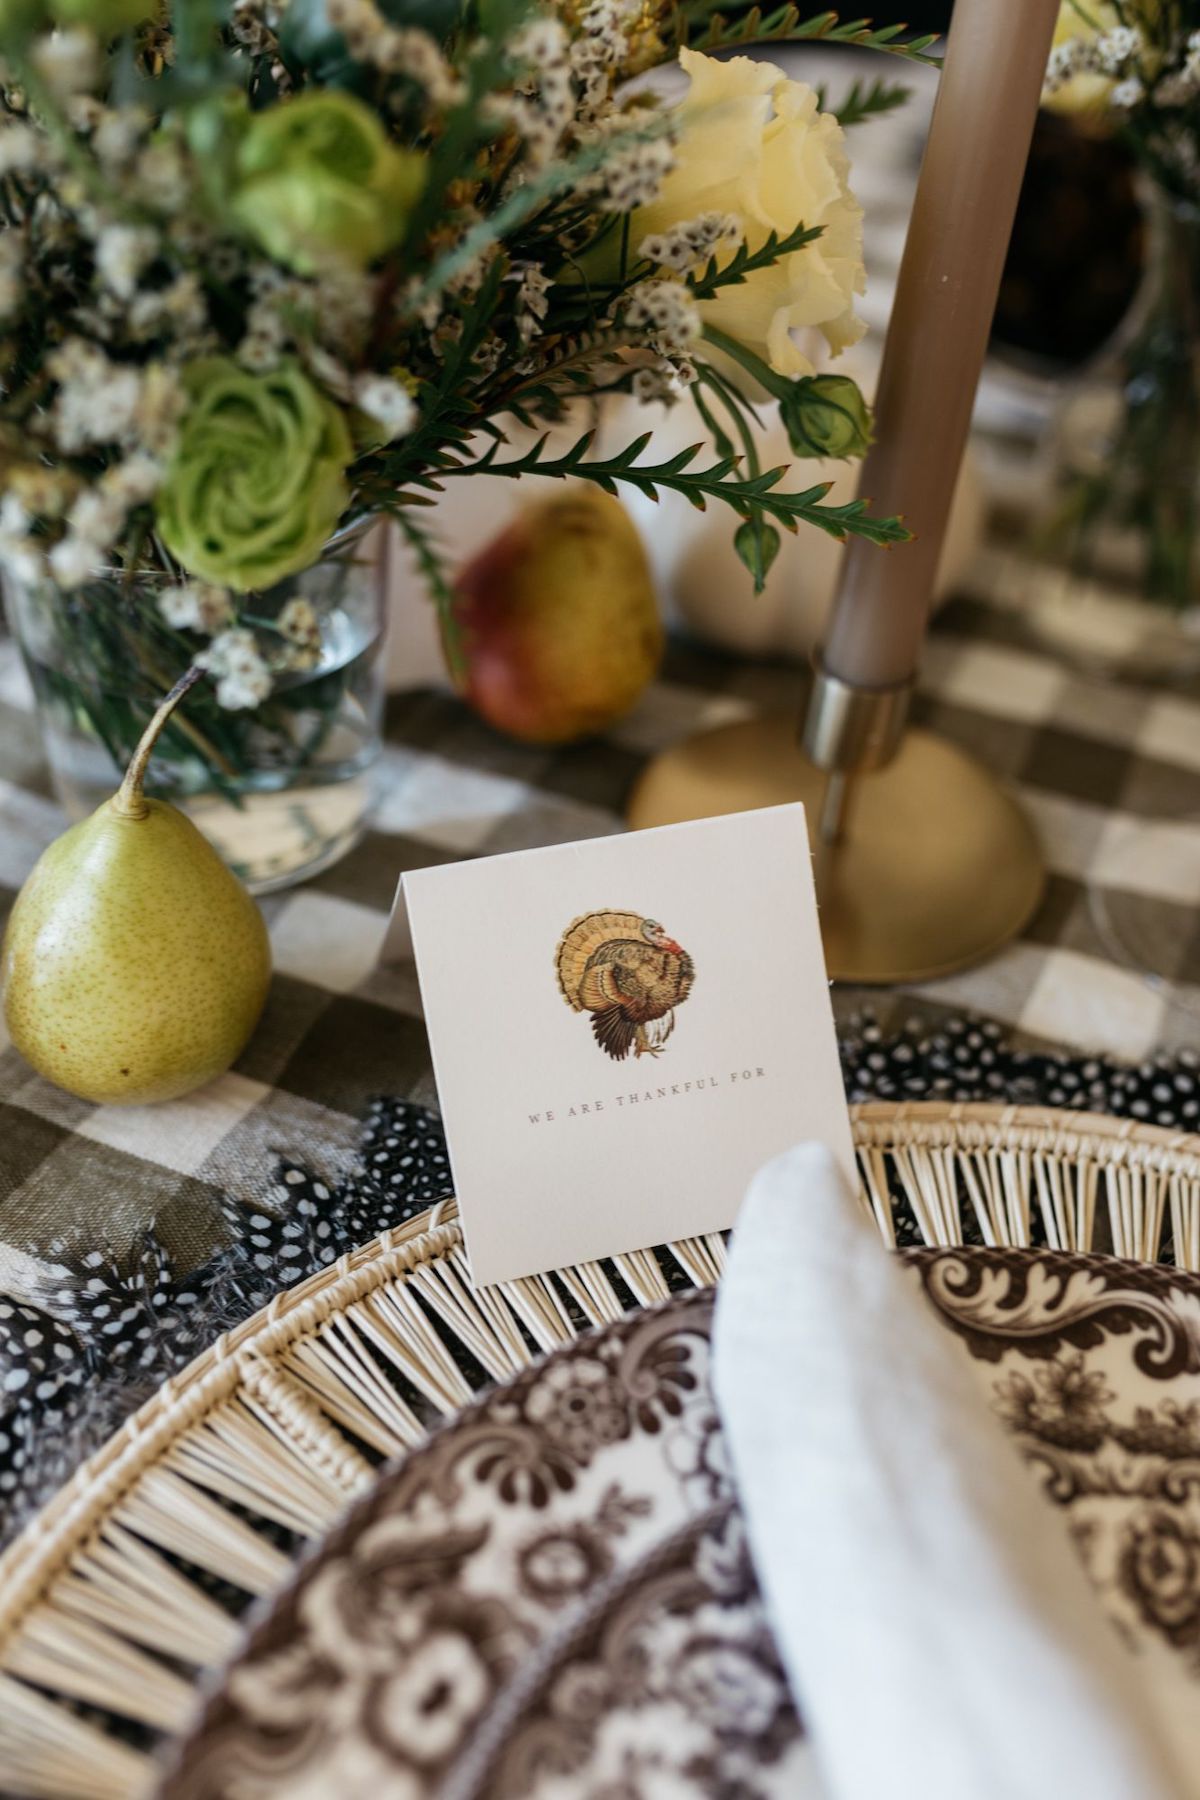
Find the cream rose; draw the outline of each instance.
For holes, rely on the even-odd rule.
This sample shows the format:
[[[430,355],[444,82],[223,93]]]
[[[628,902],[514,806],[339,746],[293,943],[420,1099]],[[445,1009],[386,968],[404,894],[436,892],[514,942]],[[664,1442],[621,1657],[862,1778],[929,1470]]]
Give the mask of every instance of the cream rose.
[[[748,347],[781,376],[813,374],[814,364],[791,335],[796,329],[818,329],[834,355],[858,340],[866,328],[854,311],[854,296],[863,291],[862,210],[849,187],[850,167],[841,126],[833,115],[820,111],[816,93],[809,85],[788,79],[778,67],[739,56],[722,61],[684,49],[679,60],[692,85],[675,112],[679,126],[677,162],[653,204],[637,211],[633,226],[633,243],[709,212],[736,217],[752,249],[760,246],[772,230],[781,236],[801,225],[822,227],[821,237],[700,304],[701,319]]]

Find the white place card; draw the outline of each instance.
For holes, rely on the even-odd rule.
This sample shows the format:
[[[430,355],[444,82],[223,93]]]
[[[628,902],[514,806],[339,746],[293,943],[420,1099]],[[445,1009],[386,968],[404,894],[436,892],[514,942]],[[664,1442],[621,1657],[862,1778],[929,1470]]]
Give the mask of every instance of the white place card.
[[[797,804],[406,873],[389,942],[402,947],[411,932],[452,1167],[474,1279],[483,1285],[731,1226],[750,1178],[763,1162],[802,1139],[824,1141],[851,1175],[854,1161],[820,939],[804,810]]]

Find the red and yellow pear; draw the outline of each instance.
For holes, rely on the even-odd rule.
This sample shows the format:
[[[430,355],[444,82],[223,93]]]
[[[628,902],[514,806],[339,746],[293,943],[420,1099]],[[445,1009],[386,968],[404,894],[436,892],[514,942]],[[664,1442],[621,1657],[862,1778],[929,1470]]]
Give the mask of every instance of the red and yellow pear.
[[[561,745],[600,732],[627,712],[656,673],[663,650],[663,632],[651,572],[640,536],[621,504],[597,489],[577,487],[529,504],[461,570],[456,581],[458,646],[448,646],[463,696],[488,723],[518,740],[537,745]]]

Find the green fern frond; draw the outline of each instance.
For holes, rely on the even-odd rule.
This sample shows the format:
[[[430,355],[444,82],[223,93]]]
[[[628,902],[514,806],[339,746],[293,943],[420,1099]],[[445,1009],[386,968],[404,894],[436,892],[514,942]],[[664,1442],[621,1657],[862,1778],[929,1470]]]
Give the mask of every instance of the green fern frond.
[[[794,4],[787,4],[765,13],[757,4],[742,13],[721,12],[708,0],[695,0],[680,7],[676,17],[676,42],[705,52],[754,43],[817,41],[885,51],[911,60],[938,65],[939,59],[927,54],[937,39],[934,33],[905,38],[906,27],[901,23],[877,28],[865,19],[842,22],[836,12],[826,11],[803,19]]]
[[[760,247],[752,251],[744,239],[730,260],[719,267],[716,256],[711,257],[703,272],[687,277],[687,284],[696,300],[708,300],[721,288],[742,283],[752,272],[772,265],[783,257],[818,239],[823,234],[824,226],[808,227],[801,223],[783,235],[773,230]]]
[[[451,676],[458,676],[463,666],[462,644],[455,609],[455,592],[441,548],[432,532],[414,518],[410,510],[411,505],[425,506],[432,503],[423,497],[403,496],[385,509],[393,519],[412,550],[419,570],[438,613],[444,651]]]
[[[895,110],[906,102],[912,91],[906,86],[877,79],[868,85],[856,80],[833,110],[840,123],[847,128]]]
[[[766,516],[794,532],[801,523],[813,524],[840,541],[852,535],[881,546],[906,541],[912,536],[899,518],[876,518],[867,511],[867,501],[857,500],[835,506],[822,504],[831,484],[819,483],[799,493],[777,491],[787,469],[786,465],[743,477],[738,457],[722,454],[708,469],[692,467],[703,446],[694,444],[657,465],[639,465],[637,460],[651,441],[650,432],[637,437],[626,449],[611,457],[587,460],[595,433],[588,432],[557,459],[544,456],[549,434],[541,438],[523,455],[506,461],[498,461],[498,445],[492,445],[483,456],[466,464],[447,454],[424,484],[436,487],[451,476],[484,473],[516,479],[530,473],[557,479],[587,479],[614,496],[620,483],[631,486],[656,501],[661,489],[679,493],[702,512],[711,498],[723,502],[744,519]]]

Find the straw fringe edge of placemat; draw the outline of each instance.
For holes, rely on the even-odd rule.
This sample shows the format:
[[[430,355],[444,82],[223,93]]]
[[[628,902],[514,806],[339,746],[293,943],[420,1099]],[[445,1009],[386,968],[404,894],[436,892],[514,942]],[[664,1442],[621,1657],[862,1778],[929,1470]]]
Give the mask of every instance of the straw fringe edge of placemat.
[[[287,1543],[316,1538],[375,1474],[370,1455],[400,1455],[424,1436],[431,1416],[450,1416],[475,1392],[452,1345],[497,1381],[593,1325],[618,1317],[628,1304],[602,1265],[591,1264],[486,1290],[472,1288],[453,1201],[445,1201],[271,1300],[167,1383],[84,1465],[0,1559],[0,1778],[7,1789],[47,1800],[132,1800],[154,1786],[156,1759],[81,1713],[80,1707],[133,1722],[147,1744],[184,1729],[195,1698],[188,1672],[218,1666],[237,1645],[238,1621],[179,1561],[253,1596],[272,1592],[292,1566]],[[1099,1240],[1116,1255],[1200,1270],[1200,1138],[1133,1120],[1010,1105],[872,1102],[852,1109],[863,1201],[887,1242],[894,1243],[897,1194],[907,1203],[926,1244],[959,1245],[968,1231],[983,1243],[1088,1250]],[[671,1291],[658,1255],[644,1251],[611,1259],[619,1281],[640,1306],[664,1300]],[[672,1263],[695,1288],[713,1284],[723,1268],[724,1240],[715,1235],[666,1247]]]

